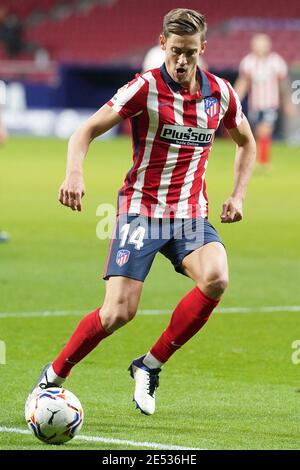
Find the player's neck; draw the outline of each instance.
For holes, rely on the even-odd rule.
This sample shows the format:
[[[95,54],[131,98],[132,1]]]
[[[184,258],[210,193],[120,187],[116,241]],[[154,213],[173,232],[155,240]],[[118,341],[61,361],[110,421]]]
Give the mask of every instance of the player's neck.
[[[181,84],[183,88],[184,88],[188,89],[191,95],[196,94],[199,89],[200,84],[199,83],[198,75],[199,74],[195,73],[190,80]]]

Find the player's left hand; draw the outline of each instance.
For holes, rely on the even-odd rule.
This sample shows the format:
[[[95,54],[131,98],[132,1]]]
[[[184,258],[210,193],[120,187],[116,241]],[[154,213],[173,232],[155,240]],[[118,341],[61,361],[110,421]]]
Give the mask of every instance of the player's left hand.
[[[222,223],[233,223],[242,220],[243,216],[243,204],[242,199],[234,197],[229,197],[225,202],[222,207],[221,220]]]
[[[82,199],[85,194],[85,189],[83,177],[81,174],[75,173],[69,173],[60,187],[59,192],[58,199],[62,205],[69,207],[74,211],[82,211]]]

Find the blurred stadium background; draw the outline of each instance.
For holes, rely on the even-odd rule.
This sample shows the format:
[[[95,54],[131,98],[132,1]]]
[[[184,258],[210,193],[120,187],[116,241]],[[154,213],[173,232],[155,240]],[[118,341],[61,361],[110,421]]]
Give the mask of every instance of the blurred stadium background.
[[[110,98],[118,86],[131,79],[135,72],[140,71],[146,51],[157,42],[163,15],[172,8],[178,6],[178,2],[170,0],[25,0],[1,0],[0,17],[10,16],[10,26],[8,34],[8,47],[0,40],[0,79],[7,81],[7,105],[5,116],[10,133],[26,133],[43,136],[52,135],[67,137],[83,118]],[[217,6],[209,1],[188,0],[184,5],[205,12],[209,27],[208,44],[205,55],[206,64],[209,70],[234,82],[236,77],[240,60],[248,52],[250,39],[257,32],[266,32],[271,36],[274,50],[286,60],[290,68],[291,81],[298,77],[300,65],[299,51],[300,35],[300,7],[297,1],[276,0],[271,4],[266,0],[241,1],[227,0]],[[280,127],[286,139],[299,141],[299,129],[294,122],[293,131]]]
[[[73,213],[57,204],[57,192],[64,176],[67,139],[83,120],[112,96],[118,87],[132,78],[141,68],[146,51],[157,43],[163,15],[173,7],[192,7],[206,14],[209,30],[205,61],[209,70],[234,82],[241,58],[248,52],[250,39],[255,32],[267,32],[273,39],[273,48],[288,62],[291,83],[300,76],[300,2],[296,0],[204,1],[148,0],[0,0],[0,20],[10,15],[11,34],[0,40],[0,79],[6,83],[6,103],[4,117],[10,136],[5,145],[0,147],[0,228],[11,233],[11,242],[0,244],[0,375],[3,385],[0,394],[0,449],[45,449],[44,445],[24,433],[23,408],[25,398],[42,365],[54,357],[82,315],[98,306],[104,292],[104,282],[99,281],[106,257],[108,241],[96,238],[96,208],[102,202],[115,204],[116,193],[131,162],[130,142],[126,125],[112,131],[106,141],[94,142],[85,166],[87,193],[82,214]],[[162,256],[157,257],[144,288],[139,314],[135,320],[94,351],[75,371],[67,386],[78,395],[85,409],[86,419],[83,431],[91,440],[70,442],[69,449],[117,449],[148,448],[151,443],[213,449],[299,449],[299,372],[299,354],[292,363],[293,344],[299,337],[299,247],[300,227],[299,223],[300,121],[298,104],[292,121],[281,119],[273,149],[272,168],[269,174],[255,172],[246,202],[244,222],[228,226],[220,225],[220,207],[231,190],[234,147],[221,131],[212,151],[208,173],[211,219],[224,240],[229,254],[231,282],[220,309],[212,318],[201,333],[165,367],[159,392],[158,413],[149,419],[134,413],[131,401],[132,385],[125,370],[131,360],[145,351],[167,324],[170,312],[191,285],[189,280],[177,275]],[[3,344],[6,348],[6,362],[3,352]]]

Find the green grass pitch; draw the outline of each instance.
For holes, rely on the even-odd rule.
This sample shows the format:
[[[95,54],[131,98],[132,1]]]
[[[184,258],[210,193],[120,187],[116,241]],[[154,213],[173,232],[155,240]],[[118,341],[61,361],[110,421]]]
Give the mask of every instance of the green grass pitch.
[[[157,413],[149,418],[135,411],[131,401],[133,384],[126,369],[133,358],[147,351],[167,324],[169,315],[138,315],[135,320],[105,341],[75,369],[66,386],[80,398],[86,413],[82,435],[125,440],[210,449],[299,449],[300,389],[300,365],[292,365],[292,341],[300,339],[299,312],[285,312],[283,306],[300,306],[299,189],[300,160],[298,150],[275,143],[271,171],[268,175],[255,171],[245,204],[244,220],[238,224],[221,225],[219,219],[222,204],[231,192],[234,146],[228,141],[217,141],[211,154],[207,178],[210,203],[210,219],[226,243],[230,266],[230,285],[220,307],[252,307],[251,313],[215,313],[203,330],[173,357],[163,370],[158,394]],[[6,365],[0,365],[0,449],[52,449],[36,440],[32,435],[4,432],[6,428],[26,429],[23,414],[24,401],[42,366],[56,355],[79,320],[79,315],[35,318],[19,316],[21,312],[68,311],[87,313],[101,303],[105,287],[101,277],[109,242],[96,239],[96,227],[99,220],[95,210],[100,203],[114,203],[125,173],[131,165],[131,145],[127,138],[96,142],[92,145],[85,167],[87,192],[82,213],[74,213],[57,203],[57,193],[65,172],[66,141],[12,138],[0,153],[0,226],[11,233],[11,242],[0,245],[0,338],[6,345]],[[176,273],[166,259],[158,255],[145,285],[140,310],[171,310],[192,286],[192,282]],[[65,445],[64,449],[126,449],[143,448],[143,444],[107,443],[74,440]],[[262,313],[259,309],[268,306],[283,307],[276,312]]]

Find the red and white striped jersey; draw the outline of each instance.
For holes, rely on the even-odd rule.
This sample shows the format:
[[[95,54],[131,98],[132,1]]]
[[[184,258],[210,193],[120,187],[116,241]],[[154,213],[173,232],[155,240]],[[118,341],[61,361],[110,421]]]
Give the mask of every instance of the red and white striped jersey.
[[[141,75],[136,75],[135,79],[120,90],[107,104],[124,118],[131,117],[133,148],[133,165],[126,177],[119,193],[119,213],[139,214],[159,218],[164,217],[175,218],[208,217],[208,201],[206,191],[205,176],[209,155],[216,131],[222,118],[226,128],[236,128],[243,119],[242,108],[236,93],[227,81],[198,68],[201,89],[194,95],[172,79],[164,66],[148,71]]]
[[[240,64],[240,74],[245,77],[250,81],[249,100],[249,109],[256,111],[262,111],[270,109],[278,109],[280,102],[279,81],[286,78],[288,70],[287,65],[283,58],[274,52],[265,57],[259,57],[253,53],[251,53],[244,57]]]

